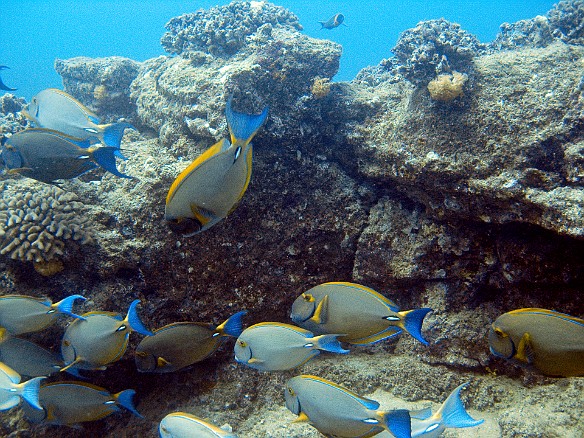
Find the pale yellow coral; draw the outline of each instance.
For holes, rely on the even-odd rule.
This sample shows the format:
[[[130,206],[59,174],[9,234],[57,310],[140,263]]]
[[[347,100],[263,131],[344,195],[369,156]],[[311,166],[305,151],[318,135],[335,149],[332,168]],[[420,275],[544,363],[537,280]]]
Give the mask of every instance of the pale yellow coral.
[[[450,101],[463,94],[462,88],[468,79],[467,75],[455,71],[451,74],[441,74],[430,82],[427,87],[432,99],[445,102]]]
[[[96,85],[93,91],[93,95],[96,100],[100,100],[104,99],[107,95],[107,89],[105,85]]]
[[[40,274],[44,276],[51,276],[61,272],[64,268],[63,262],[61,260],[53,259],[52,260],[36,262],[33,263],[34,269]]]
[[[311,88],[311,92],[314,97],[318,98],[322,98],[328,95],[330,91],[331,86],[330,79],[326,78],[322,78],[318,76],[316,76],[313,81]]]

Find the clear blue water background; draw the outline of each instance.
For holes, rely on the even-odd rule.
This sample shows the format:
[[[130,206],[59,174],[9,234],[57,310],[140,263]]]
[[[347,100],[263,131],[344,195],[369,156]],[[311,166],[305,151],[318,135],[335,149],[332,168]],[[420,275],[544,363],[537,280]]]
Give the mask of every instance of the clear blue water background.
[[[3,0],[0,6],[0,65],[7,65],[12,68],[1,73],[6,85],[18,88],[17,94],[29,99],[37,92],[48,87],[62,88],[60,78],[53,69],[54,59],[79,56],[100,57],[118,55],[141,61],[164,53],[159,41],[165,31],[164,26],[172,17],[217,5],[226,5],[228,1],[141,0],[86,0],[82,1],[62,0]],[[362,67],[378,64],[380,60],[391,56],[391,51],[401,32],[416,25],[419,21],[443,17],[451,21],[461,24],[462,28],[474,34],[483,42],[493,41],[502,22],[512,22],[544,14],[553,7],[554,1],[533,0],[481,1],[447,0],[391,0],[331,1],[281,0],[272,2],[292,10],[299,17],[306,35],[334,40],[344,46],[340,70],[334,80],[350,80]],[[344,13],[346,25],[332,30],[321,30],[318,21],[327,19],[338,12]]]

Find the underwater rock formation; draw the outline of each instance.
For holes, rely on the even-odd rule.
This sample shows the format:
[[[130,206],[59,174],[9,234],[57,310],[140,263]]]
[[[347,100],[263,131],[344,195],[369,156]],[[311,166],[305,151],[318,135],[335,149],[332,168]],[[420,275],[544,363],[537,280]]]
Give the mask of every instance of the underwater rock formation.
[[[114,121],[120,118],[131,118],[135,116],[135,106],[129,96],[129,89],[131,82],[137,77],[140,63],[127,58],[114,56],[94,59],[85,57],[79,57],[66,60],[56,59],[55,64],[55,69],[62,77],[64,90],[81,101],[100,116],[107,114],[108,118],[101,122]]]
[[[216,56],[230,56],[234,54],[246,44],[246,38],[257,32],[258,28],[266,24],[279,27],[284,27],[294,30],[303,30],[295,14],[280,6],[265,2],[249,2],[233,1],[229,5],[213,7],[208,10],[203,10],[173,18],[166,25],[167,31],[161,39],[161,44],[168,53],[181,55],[185,56],[185,52],[201,51]]]
[[[450,22],[444,19],[439,19],[421,22],[414,28],[403,32],[392,50],[399,65],[397,71],[414,84],[426,84],[437,75],[445,73],[450,73],[454,70],[463,73],[470,74],[473,66],[472,62],[473,58],[483,52],[486,47],[475,36],[460,28],[458,24]]]
[[[2,184],[2,197],[0,201],[0,254],[15,260],[40,264],[53,261],[63,256],[68,240],[76,241],[80,244],[85,244],[92,241],[92,233],[89,225],[90,221],[83,204],[79,202],[77,196],[52,186],[44,186],[37,190],[14,188],[6,184]]]
[[[26,102],[24,98],[17,97],[9,93],[0,96],[0,134],[12,134],[24,129],[28,122],[25,116],[20,112],[26,104]]]

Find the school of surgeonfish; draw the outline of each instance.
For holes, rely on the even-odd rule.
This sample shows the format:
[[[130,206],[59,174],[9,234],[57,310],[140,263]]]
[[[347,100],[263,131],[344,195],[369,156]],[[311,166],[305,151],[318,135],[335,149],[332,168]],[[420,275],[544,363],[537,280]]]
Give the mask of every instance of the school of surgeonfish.
[[[2,137],[0,152],[0,164],[10,173],[17,174],[43,182],[50,183],[77,177],[99,166],[118,177],[131,178],[117,170],[116,157],[124,158],[120,150],[120,143],[125,129],[132,128],[130,124],[123,122],[101,125],[96,115],[74,98],[61,90],[48,89],[42,91],[33,98],[27,109],[21,112],[36,126],[16,133],[9,137]]]
[[[115,394],[84,381],[57,381],[41,384],[41,379],[64,371],[80,377],[114,365],[126,352],[131,331],[144,336],[135,349],[134,358],[137,371],[144,373],[172,373],[208,358],[228,339],[234,339],[234,358],[237,363],[261,372],[285,371],[300,367],[320,354],[348,354],[351,348],[360,348],[407,333],[424,345],[429,345],[422,333],[423,320],[433,309],[425,308],[402,311],[394,302],[372,289],[359,284],[346,282],[327,282],[313,287],[296,298],[292,305],[290,317],[294,325],[282,322],[261,322],[244,329],[242,320],[247,311],[239,311],[218,325],[208,322],[178,321],[150,331],[137,314],[138,299],[131,303],[125,317],[119,313],[98,310],[77,315],[72,310],[76,300],[85,301],[82,295],[71,295],[56,303],[46,299],[20,295],[0,295],[0,410],[10,409],[24,400],[23,409],[28,420],[64,425],[98,420],[124,409],[141,418],[132,401],[136,391],[127,389]],[[101,124],[96,115],[67,93],[53,88],[37,93],[24,113],[35,126],[2,139],[0,162],[8,171],[48,183],[76,177],[99,166],[119,177],[128,177],[117,170],[116,157],[122,158],[120,143],[128,123]],[[308,423],[328,437],[438,437],[446,428],[478,427],[483,421],[474,419],[466,412],[459,394],[468,383],[456,387],[437,411],[383,410],[378,402],[361,396],[342,386],[318,376],[299,375],[288,380],[284,388],[285,405],[297,417],[295,421]],[[267,107],[259,114],[251,115],[234,111],[229,97],[225,110],[230,139],[222,139],[194,160],[173,182],[166,198],[165,219],[173,231],[188,237],[206,230],[228,216],[240,202],[249,185],[252,171],[252,140],[267,118]],[[500,316],[493,322],[488,337],[490,349],[494,355],[529,367],[549,376],[584,376],[584,320],[546,309],[526,308],[511,311]],[[236,437],[229,427],[218,427],[189,413],[173,411],[160,420],[159,436],[177,438]],[[60,315],[72,318],[62,337],[60,355],[19,336],[45,329],[54,323]],[[344,15],[338,14],[320,24],[330,30],[344,23]],[[32,378],[21,384],[21,374]],[[11,90],[0,80],[0,89]]]

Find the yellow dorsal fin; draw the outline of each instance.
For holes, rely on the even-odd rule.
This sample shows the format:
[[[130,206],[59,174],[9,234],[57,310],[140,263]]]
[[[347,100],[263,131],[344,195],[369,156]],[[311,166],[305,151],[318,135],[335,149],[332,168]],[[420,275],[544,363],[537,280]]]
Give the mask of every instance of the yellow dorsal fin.
[[[313,315],[309,320],[317,324],[323,324],[327,322],[328,314],[328,295],[325,295],[323,299],[319,303]]]

